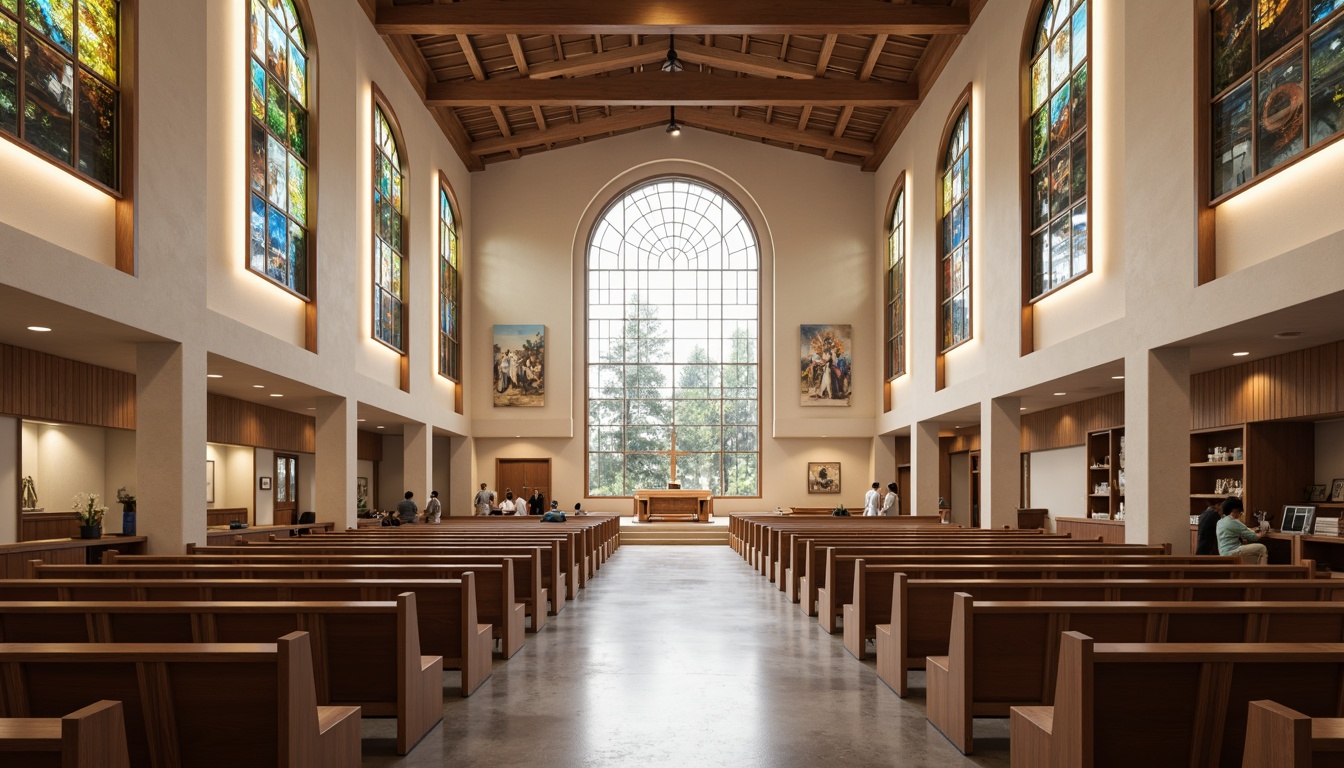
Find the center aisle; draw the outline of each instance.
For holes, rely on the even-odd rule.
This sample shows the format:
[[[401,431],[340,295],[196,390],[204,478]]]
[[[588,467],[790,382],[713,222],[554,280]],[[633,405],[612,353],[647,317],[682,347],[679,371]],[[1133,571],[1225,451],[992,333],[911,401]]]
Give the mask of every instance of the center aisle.
[[[689,546],[621,547],[582,593],[506,663],[495,662],[493,678],[469,699],[445,696],[444,723],[406,758],[395,758],[388,743],[366,740],[364,766],[641,766],[924,766],[1007,765],[1007,720],[977,722],[977,756],[964,757],[925,720],[922,673],[914,674],[911,699],[901,700],[877,678],[874,663],[859,663],[845,651],[838,635],[831,637],[727,547]],[[391,721],[365,722],[365,736],[392,734]]]

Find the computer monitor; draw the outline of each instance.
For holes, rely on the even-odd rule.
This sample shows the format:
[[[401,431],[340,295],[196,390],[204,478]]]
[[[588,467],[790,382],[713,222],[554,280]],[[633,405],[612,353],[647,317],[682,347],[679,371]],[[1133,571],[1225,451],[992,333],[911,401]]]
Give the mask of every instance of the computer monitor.
[[[1311,505],[1284,505],[1281,528],[1282,532],[1292,534],[1310,534],[1313,527],[1316,507]]]

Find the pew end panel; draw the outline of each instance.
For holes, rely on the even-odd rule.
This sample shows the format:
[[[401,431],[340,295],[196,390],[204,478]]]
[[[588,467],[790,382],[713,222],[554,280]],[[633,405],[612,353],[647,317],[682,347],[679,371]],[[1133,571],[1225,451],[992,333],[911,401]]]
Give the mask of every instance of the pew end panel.
[[[405,755],[436,726],[442,721],[443,697],[442,681],[443,671],[443,660],[442,656],[420,655],[419,624],[415,593],[405,592],[397,596],[398,611],[397,632],[399,655],[397,681],[397,711],[398,725],[397,754]]]
[[[60,718],[24,718],[0,719],[0,763],[16,768],[55,766],[62,768],[130,768],[122,702],[103,700]]]

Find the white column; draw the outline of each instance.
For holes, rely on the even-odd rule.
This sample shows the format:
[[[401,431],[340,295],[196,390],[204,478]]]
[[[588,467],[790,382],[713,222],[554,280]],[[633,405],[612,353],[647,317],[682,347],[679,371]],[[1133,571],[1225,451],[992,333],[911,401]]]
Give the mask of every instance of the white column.
[[[1126,498],[1126,542],[1148,544],[1171,543],[1173,553],[1189,553],[1189,448],[1190,442],[1189,349],[1175,348],[1136,352],[1126,357],[1125,425],[1126,429]]]
[[[188,542],[206,544],[205,491],[204,487],[206,428],[206,355],[203,348],[186,347],[177,343],[138,343],[137,348],[136,383],[136,455],[138,484],[137,532],[148,537],[147,551],[151,554],[182,554]]]
[[[432,431],[428,425],[421,423],[406,423],[403,428],[403,482],[405,486],[396,495],[399,500],[407,490],[414,492],[414,499],[418,508],[423,509],[429,498],[432,478]]]
[[[335,396],[322,396],[317,398],[316,420],[316,513],[318,521],[335,523],[337,530],[356,527],[357,504],[356,489],[358,436],[356,419],[357,410],[351,400]]]
[[[936,422],[925,422],[915,423],[911,429],[911,487],[911,514],[916,515],[938,515],[940,461],[939,426]]]
[[[980,518],[982,527],[993,529],[1016,526],[1016,511],[1021,498],[1020,454],[1021,450],[1020,399],[1015,397],[1001,397],[981,402]]]

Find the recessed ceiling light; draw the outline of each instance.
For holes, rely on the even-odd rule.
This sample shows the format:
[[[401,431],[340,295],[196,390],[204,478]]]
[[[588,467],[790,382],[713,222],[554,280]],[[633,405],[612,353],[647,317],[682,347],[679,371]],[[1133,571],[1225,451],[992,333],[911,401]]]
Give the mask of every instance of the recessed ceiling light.
[[[52,329],[48,327],[33,325],[35,326],[28,326],[27,329],[28,330],[36,332],[50,332]]]
[[[1064,396],[1068,393],[1064,392],[1056,392],[1055,391],[1054,396]]]
[[[1110,377],[1114,380],[1121,380],[1125,379],[1125,375],[1119,375]]]
[[[1251,353],[1244,351],[1235,352],[1231,355],[1237,357],[1242,357],[1247,356]]]
[[[1028,409],[1025,407],[1020,407],[1019,410],[1021,411],[1025,411]]]
[[[217,379],[222,378],[222,374],[207,374],[206,378],[213,379]]]
[[[380,425],[375,428],[377,429],[385,429],[385,427],[381,425]]]
[[[1273,338],[1280,339],[1289,339],[1299,337],[1303,335],[1303,332],[1299,331],[1285,331],[1274,334]]]
[[[255,388],[260,389],[264,389],[264,385],[256,384],[257,385],[252,385],[254,389]]]
[[[316,407],[308,407],[307,410],[316,410]]]
[[[270,396],[278,398],[279,397],[283,397],[284,395],[280,393],[271,393]]]
[[[358,417],[357,422],[364,422],[367,420],[363,418],[359,418]]]

